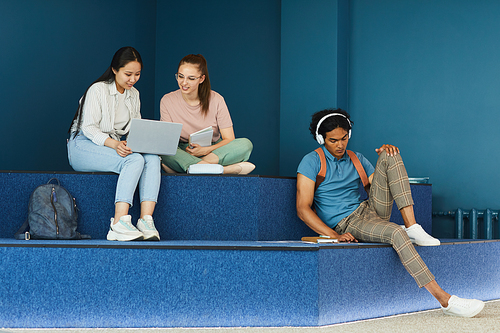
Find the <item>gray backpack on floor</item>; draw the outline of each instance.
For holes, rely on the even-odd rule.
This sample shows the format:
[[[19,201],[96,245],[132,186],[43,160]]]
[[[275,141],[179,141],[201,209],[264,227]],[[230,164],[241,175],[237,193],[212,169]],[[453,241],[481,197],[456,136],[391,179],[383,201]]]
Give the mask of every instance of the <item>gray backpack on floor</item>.
[[[15,235],[15,238],[24,240],[33,239],[67,240],[72,239],[90,239],[89,235],[81,235],[77,230],[78,210],[74,197],[62,186],[57,178],[52,178],[46,184],[38,186],[30,196],[28,210],[28,217],[22,226]],[[51,184],[55,180],[58,184]],[[26,230],[29,225],[29,231]]]

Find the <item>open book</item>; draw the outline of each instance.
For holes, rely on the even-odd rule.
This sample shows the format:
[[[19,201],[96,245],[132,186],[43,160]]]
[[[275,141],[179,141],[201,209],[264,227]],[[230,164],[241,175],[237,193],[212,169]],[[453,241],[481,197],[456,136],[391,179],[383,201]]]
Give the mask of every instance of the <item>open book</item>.
[[[211,146],[212,142],[213,133],[213,129],[210,125],[209,127],[193,133],[189,135],[189,145],[194,144],[192,143],[198,144],[203,147]]]

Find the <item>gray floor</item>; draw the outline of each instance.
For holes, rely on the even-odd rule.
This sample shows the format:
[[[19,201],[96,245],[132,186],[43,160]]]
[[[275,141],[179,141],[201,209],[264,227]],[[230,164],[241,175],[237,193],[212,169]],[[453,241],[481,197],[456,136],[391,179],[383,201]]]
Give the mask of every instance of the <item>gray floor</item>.
[[[89,332],[96,333],[144,333],[148,332],[155,333],[210,333],[214,332],[231,333],[260,333],[264,332],[279,333],[314,333],[341,333],[359,332],[376,333],[380,332],[409,333],[416,332],[420,333],[429,332],[449,333],[472,332],[476,333],[489,332],[500,332],[500,300],[487,302],[483,311],[474,318],[461,318],[445,316],[440,309],[403,315],[323,327],[299,327],[261,328],[158,328],[102,329],[12,329],[6,328],[0,329],[0,333],[6,332],[19,333],[45,333],[49,332],[64,333]]]

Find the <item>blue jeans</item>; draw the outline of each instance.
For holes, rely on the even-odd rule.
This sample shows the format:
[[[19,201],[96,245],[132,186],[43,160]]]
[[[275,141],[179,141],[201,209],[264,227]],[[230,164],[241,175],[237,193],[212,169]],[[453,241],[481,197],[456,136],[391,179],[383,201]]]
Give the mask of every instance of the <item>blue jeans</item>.
[[[69,163],[75,171],[86,172],[113,172],[119,174],[116,190],[115,199],[115,203],[120,202],[124,202],[133,205],[133,195],[139,183],[139,191],[140,201],[150,201],[157,202],[161,178],[161,166],[160,159],[157,155],[147,154],[133,153],[125,157],[119,156],[115,150],[109,147],[97,145],[80,133],[77,137],[70,139],[67,144]]]

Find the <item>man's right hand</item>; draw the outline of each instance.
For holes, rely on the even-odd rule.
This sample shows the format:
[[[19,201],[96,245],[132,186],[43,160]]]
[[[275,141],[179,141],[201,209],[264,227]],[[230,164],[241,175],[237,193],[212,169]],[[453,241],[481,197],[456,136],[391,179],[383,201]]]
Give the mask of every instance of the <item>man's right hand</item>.
[[[357,239],[353,238],[355,237],[351,235],[353,234],[348,233],[344,233],[346,234],[343,234],[338,237],[337,238],[339,242],[349,242],[347,243],[354,242],[358,242]]]

